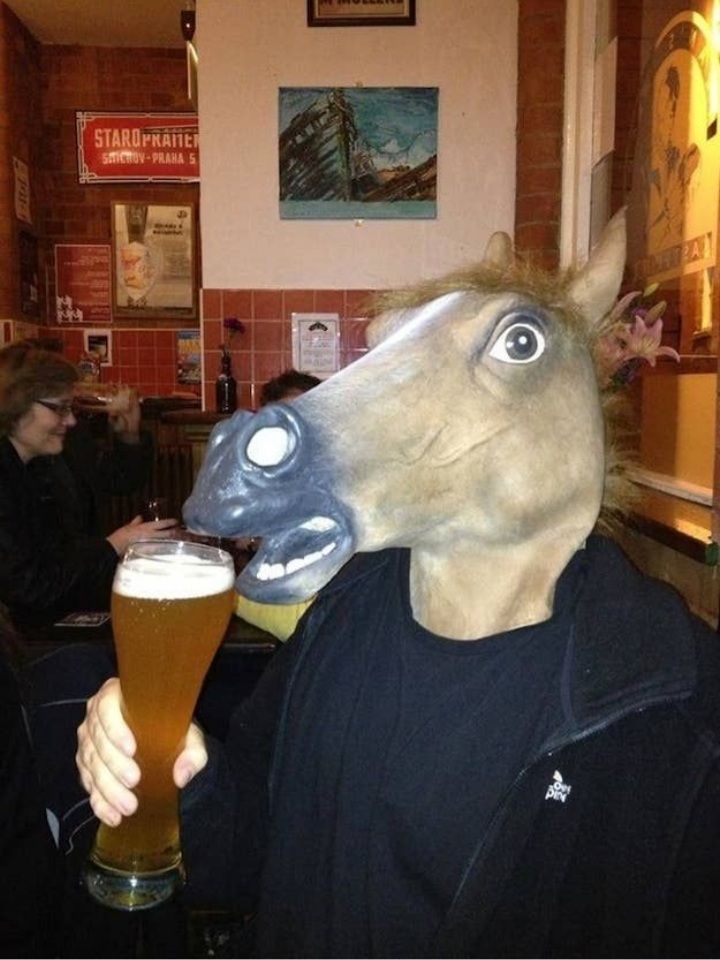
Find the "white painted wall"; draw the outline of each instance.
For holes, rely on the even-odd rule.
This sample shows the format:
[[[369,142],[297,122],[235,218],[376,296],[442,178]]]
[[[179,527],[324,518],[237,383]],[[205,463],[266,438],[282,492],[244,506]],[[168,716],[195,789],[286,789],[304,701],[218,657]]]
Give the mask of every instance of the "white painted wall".
[[[373,288],[395,286],[442,273],[480,258],[489,234],[498,228],[512,233],[514,223],[517,60],[517,0],[417,0],[417,23],[415,27],[307,28],[305,0],[204,0],[197,4],[199,56],[199,110],[201,149],[201,220],[203,283],[204,288]],[[351,86],[360,83],[366,86],[439,86],[438,217],[428,221],[312,221],[280,220],[278,202],[278,88],[282,86]]]

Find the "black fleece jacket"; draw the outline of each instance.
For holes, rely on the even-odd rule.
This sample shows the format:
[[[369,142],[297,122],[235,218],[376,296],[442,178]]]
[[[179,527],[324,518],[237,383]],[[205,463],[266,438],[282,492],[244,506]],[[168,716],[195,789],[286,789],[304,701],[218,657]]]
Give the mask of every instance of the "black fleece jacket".
[[[559,683],[563,717],[531,760],[517,774],[482,836],[467,836],[466,865],[446,913],[423,955],[443,957],[507,957],[718,956],[720,941],[720,655],[716,634],[692,616],[674,590],[639,573],[612,542],[593,536],[584,551],[585,582],[578,599]],[[212,744],[209,768],[184,792],[183,830],[191,893],[201,900],[257,910],[259,956],[308,956],[308,943],[333,943],[321,928],[327,918],[307,915],[295,928],[287,919],[303,911],[286,909],[284,881],[296,867],[285,851],[303,843],[304,798],[290,772],[299,763],[316,764],[316,751],[297,733],[309,720],[328,736],[319,705],[336,680],[342,660],[358,655],[368,638],[398,628],[383,619],[382,592],[394,586],[400,550],[356,557],[321,594],[305,616],[295,637],[279,652],[248,703],[235,715],[224,751]],[[434,751],[454,750],[462,760],[463,743],[428,743],[428,776],[432,776]],[[381,942],[373,942],[373,956],[402,955]],[[418,869],[425,860],[420,839],[414,853]]]

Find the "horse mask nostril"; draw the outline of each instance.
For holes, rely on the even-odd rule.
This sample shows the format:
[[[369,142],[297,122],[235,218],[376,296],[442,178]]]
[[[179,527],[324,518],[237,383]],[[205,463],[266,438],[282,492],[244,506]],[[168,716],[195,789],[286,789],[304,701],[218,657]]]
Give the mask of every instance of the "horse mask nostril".
[[[272,467],[281,464],[292,451],[294,443],[292,434],[282,426],[260,428],[250,439],[246,448],[246,457],[255,465],[261,467]]]

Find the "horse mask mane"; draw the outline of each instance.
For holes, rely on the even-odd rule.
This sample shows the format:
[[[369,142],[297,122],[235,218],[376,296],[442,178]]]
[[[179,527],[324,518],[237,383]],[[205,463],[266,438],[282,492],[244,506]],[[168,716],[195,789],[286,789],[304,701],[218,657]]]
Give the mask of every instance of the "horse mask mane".
[[[507,234],[494,234],[479,266],[379,298],[379,314],[368,327],[368,354],[295,401],[269,405],[254,415],[242,411],[214,428],[204,462],[183,514],[189,529],[231,537],[262,536],[261,548],[237,579],[238,591],[258,602],[289,603],[314,595],[354,553],[400,546],[410,548],[410,593],[414,619],[435,633],[454,639],[478,638],[549,617],[557,578],[596,524],[606,486],[605,427],[592,353],[593,345],[618,294],[625,262],[625,221],[623,212],[612,218],[584,269],[555,277],[514,262]]]

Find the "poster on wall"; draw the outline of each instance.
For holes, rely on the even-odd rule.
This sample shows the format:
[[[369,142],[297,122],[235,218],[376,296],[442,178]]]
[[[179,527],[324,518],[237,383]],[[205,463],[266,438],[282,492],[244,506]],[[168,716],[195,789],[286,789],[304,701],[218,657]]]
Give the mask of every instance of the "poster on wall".
[[[194,206],[187,205],[125,203],[112,203],[113,252],[113,313],[121,317],[166,316],[194,318],[196,314]]]
[[[437,212],[438,87],[376,87],[330,88],[279,88],[279,192],[280,216],[284,219],[409,219],[436,218]]]
[[[712,343],[718,339],[717,316],[718,289],[716,284],[718,219],[720,208],[720,137],[718,133],[718,91],[720,87],[720,48],[712,19],[714,7],[708,2],[698,4],[698,9],[688,10],[682,2],[654,10],[654,18],[648,25],[647,61],[640,72],[643,79],[638,96],[638,130],[628,211],[628,261],[634,271],[634,282],[640,288],[652,283],[661,285],[656,296],[669,304],[663,318],[666,330],[677,331],[677,346],[681,354],[716,353]]]
[[[39,296],[39,273],[38,242],[35,236],[26,231],[20,231],[19,238],[20,273],[21,295],[21,311],[24,316],[35,318],[39,316],[40,311]]]
[[[178,384],[199,384],[201,380],[201,347],[199,330],[177,330],[177,374],[176,379]]]
[[[104,325],[112,322],[111,301],[111,249],[109,244],[56,244],[55,249],[55,275],[56,281],[55,320],[58,324],[69,323],[87,323]]]
[[[195,114],[120,113],[76,111],[78,179],[80,183],[134,182],[194,182],[199,180],[199,151],[198,120]]]
[[[112,331],[108,329],[89,329],[83,331],[84,347],[85,353],[94,353],[98,358],[100,366],[112,366],[113,361],[112,356]]]
[[[16,157],[13,157],[14,185],[14,200],[15,214],[18,219],[29,224],[32,223],[30,204],[30,186],[29,169],[27,164]]]
[[[312,374],[322,379],[326,378],[339,369],[339,315],[335,313],[291,313],[293,366],[298,370]]]
[[[662,280],[701,270],[714,264],[713,236],[716,228],[720,172],[720,149],[717,135],[708,136],[708,131],[717,129],[718,115],[717,90],[720,79],[717,63],[719,51],[714,44],[711,26],[698,14],[690,11],[668,22],[657,42],[653,59],[651,146],[649,160],[647,226],[648,233],[646,270],[649,279]]]

